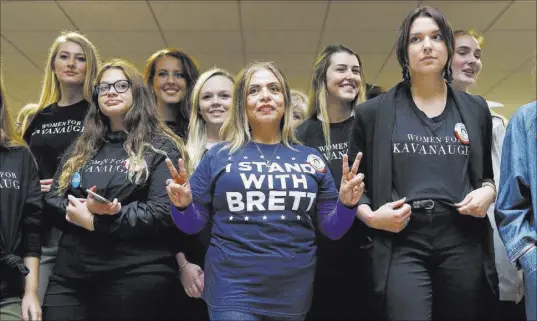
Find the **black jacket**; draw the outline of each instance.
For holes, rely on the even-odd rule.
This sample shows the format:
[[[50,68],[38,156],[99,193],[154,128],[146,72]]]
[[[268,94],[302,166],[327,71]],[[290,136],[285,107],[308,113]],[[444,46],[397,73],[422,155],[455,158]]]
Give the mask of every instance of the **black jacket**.
[[[359,203],[371,205],[372,210],[376,210],[383,205],[396,200],[392,196],[392,167],[391,138],[395,120],[395,111],[398,104],[409,103],[405,84],[400,83],[384,94],[360,105],[355,110],[355,121],[352,129],[349,147],[349,160],[353,160],[359,151],[363,152],[363,157],[358,171],[365,174],[366,192]],[[477,189],[486,181],[494,183],[491,155],[492,125],[492,118],[486,102],[483,98],[459,91],[449,85],[448,89],[451,93],[456,106],[467,129],[470,141],[469,168],[470,181],[473,189]],[[381,230],[370,229],[373,245],[372,249],[374,292],[379,297],[375,301],[383,306],[386,282],[391,259],[393,233]],[[475,231],[483,235],[482,244],[485,254],[485,270],[489,284],[496,294],[498,281],[494,261],[494,254],[491,225],[487,217],[482,220],[481,231]]]
[[[166,182],[171,176],[165,164],[166,156],[175,161],[180,157],[179,152],[171,140],[164,138],[155,138],[151,145],[165,154],[157,153],[148,147],[144,159],[151,173],[146,182],[138,185],[128,180],[126,172],[128,155],[123,146],[126,137],[125,133],[109,133],[102,145],[91,159],[78,172],[81,177],[79,186],[69,185],[65,191],[58,195],[58,179],[63,166],[72,152],[72,147],[66,152],[54,177],[52,188],[46,197],[45,212],[59,229],[63,230],[63,235],[60,241],[54,274],[69,278],[89,278],[98,274],[116,271],[156,272],[177,274],[178,269],[175,254],[182,250],[180,236],[169,214],[170,201],[166,191]],[[85,190],[95,185],[97,193],[110,200],[117,198],[122,204],[122,210],[116,215],[94,215],[94,231],[92,232],[67,222],[65,218],[68,194],[81,198],[87,198]]]
[[[6,147],[0,146],[0,270],[0,298],[19,296],[23,293],[24,285],[24,278],[29,272],[23,261],[23,257],[40,257],[41,253],[41,216],[43,204],[36,164],[29,150],[25,147]]]

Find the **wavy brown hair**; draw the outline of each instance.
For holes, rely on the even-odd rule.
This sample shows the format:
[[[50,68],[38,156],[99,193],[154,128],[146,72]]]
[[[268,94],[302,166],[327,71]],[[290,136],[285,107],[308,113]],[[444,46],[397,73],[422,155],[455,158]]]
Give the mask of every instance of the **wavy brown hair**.
[[[184,98],[178,103],[178,116],[177,123],[188,122],[189,120],[191,108],[191,101],[190,99],[193,88],[200,74],[198,64],[195,59],[180,50],[173,48],[166,48],[158,51],[151,55],[146,64],[144,71],[144,76],[145,82],[150,89],[153,90],[154,80],[156,69],[156,65],[159,59],[166,56],[173,57],[180,61],[183,67],[183,72],[185,76],[186,84],[186,92]]]
[[[173,141],[188,165],[188,159],[183,140],[172,132],[159,118],[154,97],[149,88],[145,86],[143,77],[133,64],[121,59],[113,59],[105,64],[99,71],[95,81],[95,86],[99,83],[106,70],[115,69],[121,70],[132,85],[133,104],[128,112],[124,116],[124,127],[128,137],[123,145],[128,154],[130,162],[128,176],[129,180],[137,184],[145,182],[149,176],[149,169],[146,165],[143,157],[145,152],[150,149],[158,153],[165,154],[165,152],[157,149],[152,144],[155,138],[161,137]],[[99,109],[97,92],[94,88],[91,105],[84,121],[84,130],[77,140],[70,157],[64,165],[60,176],[58,193],[64,191],[68,185],[74,173],[85,165],[104,143],[105,135],[109,130],[109,119]],[[136,170],[137,165],[143,165],[144,171]]]

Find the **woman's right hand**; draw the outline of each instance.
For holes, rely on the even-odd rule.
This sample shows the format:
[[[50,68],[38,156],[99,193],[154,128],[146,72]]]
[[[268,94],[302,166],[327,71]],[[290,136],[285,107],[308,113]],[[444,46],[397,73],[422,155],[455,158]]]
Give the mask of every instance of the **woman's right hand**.
[[[50,179],[44,179],[40,180],[41,191],[42,193],[46,193],[50,191],[53,180],[52,178]]]
[[[189,183],[187,172],[185,168],[183,159],[179,159],[178,163],[179,171],[176,170],[170,159],[166,159],[166,164],[171,174],[173,179],[169,179],[166,181],[167,185],[166,190],[169,196],[170,200],[177,208],[182,209],[186,208],[190,204],[192,200],[192,196]]]
[[[192,263],[187,263],[184,267],[181,272],[180,279],[186,294],[190,297],[196,298],[200,298],[203,292],[204,286],[204,273],[200,266]]]
[[[410,219],[411,211],[411,206],[405,203],[406,199],[407,198],[403,198],[394,202],[387,203],[380,207],[372,213],[371,221],[368,225],[373,228],[387,231],[395,233],[398,233],[404,229],[407,225]]]

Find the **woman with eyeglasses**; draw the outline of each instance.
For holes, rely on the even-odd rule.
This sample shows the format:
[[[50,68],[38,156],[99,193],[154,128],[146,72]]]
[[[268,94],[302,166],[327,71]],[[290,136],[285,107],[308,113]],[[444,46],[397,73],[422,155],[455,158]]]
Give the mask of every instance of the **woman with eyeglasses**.
[[[181,249],[177,240],[178,232],[169,215],[169,200],[163,186],[170,175],[165,163],[166,158],[187,157],[182,140],[177,136],[159,119],[153,94],[144,84],[142,76],[133,65],[123,60],[112,60],[104,65],[97,74],[92,103],[84,123],[84,132],[65,154],[55,175],[53,186],[45,201],[45,209],[54,222],[64,233],[59,245],[58,258],[45,297],[43,309],[44,318],[50,320],[167,320],[172,318],[176,294],[180,286],[177,276],[178,267],[175,256]]]
[[[72,141],[76,139],[83,129],[82,123],[89,108],[92,87],[100,62],[98,53],[93,44],[84,36],[77,32],[62,32],[60,36],[55,39],[50,49],[44,75],[40,99],[37,105],[26,106],[19,112],[20,130],[37,162],[42,194],[50,191],[53,176],[58,166],[61,157]],[[47,219],[46,214],[43,223],[44,235],[40,271],[39,297],[42,301],[56,258],[58,242],[61,236],[60,231],[53,227]]]

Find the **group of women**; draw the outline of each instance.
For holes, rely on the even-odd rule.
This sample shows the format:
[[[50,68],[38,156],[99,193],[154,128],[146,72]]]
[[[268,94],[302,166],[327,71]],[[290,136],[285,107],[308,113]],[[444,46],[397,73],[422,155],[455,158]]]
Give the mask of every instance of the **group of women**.
[[[525,237],[516,247],[517,255],[507,252],[500,235],[514,214],[500,215],[496,224],[493,212],[505,124],[501,117],[491,115],[485,99],[467,93],[481,70],[482,37],[470,31],[453,32],[447,19],[436,8],[424,7],[412,11],[402,23],[396,52],[404,80],[378,97],[369,100],[363,64],[358,53],[342,45],[328,45],[315,61],[309,98],[290,88],[282,70],[270,62],[249,63],[236,77],[217,67],[201,73],[194,59],[178,49],[162,49],[149,58],[143,74],[126,60],[114,59],[100,65],[98,52],[88,39],[76,31],[61,34],[50,48],[40,101],[19,111],[17,129],[11,124],[5,103],[0,104],[0,135],[1,261],[0,316],[38,320],[166,320],[170,319],[265,320],[387,319],[392,320],[473,319],[503,317],[515,320],[525,319],[520,273],[512,264],[522,260],[527,282],[535,282],[535,271],[524,257],[535,253],[535,237]],[[529,319],[534,314],[535,304],[526,304]]]

